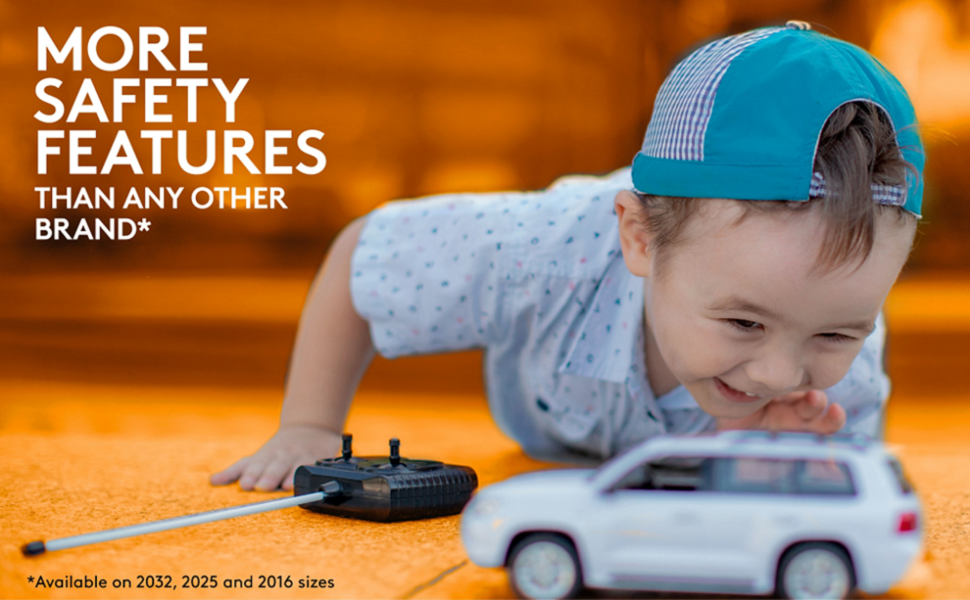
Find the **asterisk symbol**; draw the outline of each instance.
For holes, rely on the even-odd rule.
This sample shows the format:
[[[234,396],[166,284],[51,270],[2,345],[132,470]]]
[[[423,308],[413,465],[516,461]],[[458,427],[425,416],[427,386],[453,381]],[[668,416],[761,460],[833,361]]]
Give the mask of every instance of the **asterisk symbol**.
[[[34,579],[34,577],[32,576],[28,576],[28,583],[33,583]]]
[[[151,223],[151,222],[144,218],[138,222],[139,231],[148,231],[150,227]]]

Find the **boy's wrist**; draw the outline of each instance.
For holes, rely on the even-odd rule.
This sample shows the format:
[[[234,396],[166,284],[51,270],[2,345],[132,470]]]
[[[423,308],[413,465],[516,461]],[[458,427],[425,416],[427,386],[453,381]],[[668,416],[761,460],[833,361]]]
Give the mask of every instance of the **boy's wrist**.
[[[298,421],[281,421],[278,428],[279,431],[290,431],[301,430],[310,431],[318,433],[330,434],[338,437],[342,435],[342,431],[328,425]]]

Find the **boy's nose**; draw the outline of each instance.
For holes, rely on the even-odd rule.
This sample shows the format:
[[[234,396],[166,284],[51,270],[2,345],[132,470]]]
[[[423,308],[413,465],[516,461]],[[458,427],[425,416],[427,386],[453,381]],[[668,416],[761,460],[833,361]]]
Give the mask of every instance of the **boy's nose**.
[[[767,396],[778,396],[799,389],[807,384],[807,373],[799,357],[779,352],[771,352],[747,363],[745,369],[748,378],[754,383],[761,386],[761,390],[747,390]]]

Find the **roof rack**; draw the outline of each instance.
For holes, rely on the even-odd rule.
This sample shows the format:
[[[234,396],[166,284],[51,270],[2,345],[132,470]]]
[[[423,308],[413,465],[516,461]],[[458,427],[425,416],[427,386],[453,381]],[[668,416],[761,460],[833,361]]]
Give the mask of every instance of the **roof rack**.
[[[718,437],[736,442],[752,442],[771,441],[792,442],[804,444],[833,444],[841,446],[847,446],[861,450],[868,448],[873,440],[861,433],[839,433],[828,436],[805,432],[783,432],[760,430],[730,430],[718,433]]]

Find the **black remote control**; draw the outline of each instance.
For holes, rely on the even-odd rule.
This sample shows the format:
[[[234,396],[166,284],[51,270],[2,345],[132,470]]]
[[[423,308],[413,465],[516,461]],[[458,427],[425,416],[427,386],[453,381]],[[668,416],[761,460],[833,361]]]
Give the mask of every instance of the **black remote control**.
[[[301,505],[305,509],[328,514],[380,522],[402,521],[458,514],[469,500],[478,483],[476,473],[470,467],[444,464],[438,461],[409,459],[400,456],[400,442],[395,438],[390,440],[390,451],[388,456],[354,457],[352,450],[352,435],[344,435],[342,457],[320,460],[313,465],[302,466],[297,469],[294,481],[294,494],[298,496],[320,491],[327,492],[323,500]]]

